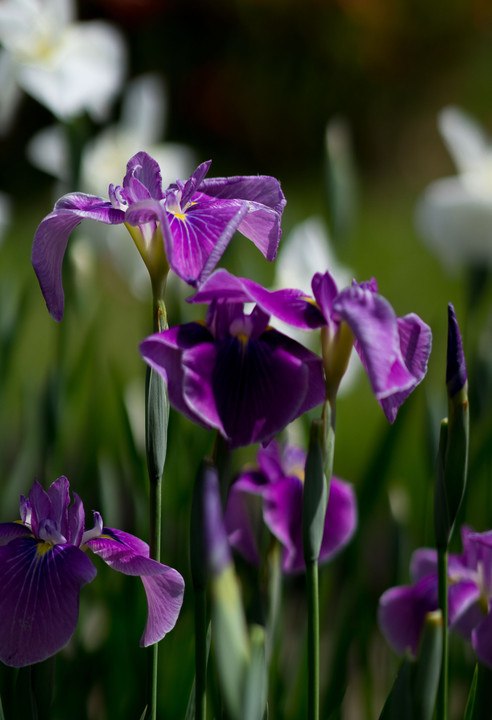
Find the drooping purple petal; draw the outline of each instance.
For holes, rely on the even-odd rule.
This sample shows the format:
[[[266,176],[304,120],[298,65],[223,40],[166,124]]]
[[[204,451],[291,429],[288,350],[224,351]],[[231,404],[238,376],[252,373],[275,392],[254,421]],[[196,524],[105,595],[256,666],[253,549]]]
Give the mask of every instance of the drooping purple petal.
[[[392,307],[386,299],[367,288],[356,284],[340,293],[334,302],[333,309],[350,327],[356,339],[355,347],[368,374],[373,391],[381,405],[389,421],[394,422],[399,406],[421,380],[425,374],[431,347],[431,330],[417,315],[408,315],[403,318],[397,318]]]
[[[222,199],[227,198],[248,201],[248,213],[242,220],[238,229],[246,237],[252,240],[265,257],[269,260],[275,259],[281,234],[280,221],[286,201],[277,180],[268,176],[252,176],[248,177],[237,177],[205,179],[200,186],[200,190],[208,195]]]
[[[297,573],[305,571],[302,534],[302,504],[303,484],[298,477],[292,475],[281,478],[264,489],[264,514],[265,522],[284,547],[282,566],[285,573]],[[350,485],[334,477],[331,482],[319,560],[320,563],[327,562],[348,543],[355,530],[357,522],[357,512],[355,495]]]
[[[397,319],[401,355],[405,369],[410,372],[414,380],[402,390],[394,391],[386,396],[380,398],[380,403],[389,421],[393,422],[400,406],[409,395],[425,376],[432,345],[432,335],[430,327],[413,313]],[[397,355],[388,384],[398,386],[398,379],[400,372],[400,359]],[[407,377],[405,372],[403,378]]]
[[[254,302],[266,313],[275,317],[295,327],[306,330],[321,327],[325,322],[323,315],[313,301],[300,290],[292,289],[285,289],[274,291],[268,291],[257,283],[246,278],[238,278],[221,268],[217,270],[202,284],[197,292],[187,300],[192,303],[208,303],[214,300],[225,299],[237,302]]]
[[[193,204],[181,214],[167,213],[171,233],[172,241],[164,235],[166,254],[171,268],[187,283],[193,285],[202,282],[210,274],[225,250],[233,235],[247,211],[246,204],[235,201],[203,202],[199,201]]]
[[[201,323],[193,322],[174,327],[149,337],[140,344],[140,352],[148,364],[164,377],[167,385],[171,404],[180,412],[194,422],[205,424],[200,415],[189,406],[185,398],[185,385],[184,381],[183,354],[186,350],[195,346],[202,347],[205,354],[207,347],[211,347],[213,339],[209,331]]]
[[[17,522],[12,522],[8,523],[0,523],[0,546],[6,545],[12,540],[17,538],[24,537],[31,535],[31,531],[26,527],[22,524]]]
[[[78,615],[79,591],[84,584],[93,580],[96,574],[96,569],[81,549],[68,544],[51,546],[31,538],[19,538],[0,548],[0,585],[2,589],[0,596],[0,659],[8,665],[19,667],[41,661],[57,652],[67,644],[75,628]]]
[[[62,197],[57,202],[52,213],[45,217],[37,228],[33,242],[31,260],[49,311],[53,318],[58,321],[62,320],[64,308],[64,297],[61,267],[69,236],[76,226],[84,219],[91,219],[108,224],[119,224],[124,222],[124,212],[113,207],[111,203],[97,196],[74,193]]]
[[[182,577],[176,570],[149,558],[149,549],[147,544],[134,536],[119,530],[104,527],[102,537],[87,541],[86,545],[106,562],[113,569],[128,575],[141,577],[146,592],[148,607],[148,616],[146,626],[140,642],[140,646],[144,647],[159,641],[175,626],[182,605],[184,593],[184,581]]]
[[[381,630],[387,641],[397,653],[403,655],[408,648],[414,656],[417,651],[421,633],[426,614],[437,609],[438,605],[438,588],[436,575],[428,575],[414,585],[394,587],[386,591],[380,598],[378,610],[378,622]]]
[[[234,447],[259,442],[267,442],[289,422],[303,412],[306,406],[313,407],[324,400],[324,386],[319,358],[312,359],[303,347],[274,330],[266,330],[259,339],[251,339],[245,343],[240,337],[231,337],[217,343],[216,353],[212,356],[210,349],[201,346],[188,350],[183,356],[185,379],[185,397],[189,406],[214,427],[218,427],[217,416],[220,420],[224,433]]]

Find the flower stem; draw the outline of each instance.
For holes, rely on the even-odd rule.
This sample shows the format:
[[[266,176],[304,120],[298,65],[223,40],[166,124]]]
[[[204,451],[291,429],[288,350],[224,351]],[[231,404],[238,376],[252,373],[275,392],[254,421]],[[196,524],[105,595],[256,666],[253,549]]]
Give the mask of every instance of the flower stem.
[[[319,601],[318,578],[318,560],[313,560],[306,567],[306,580],[308,611],[308,709],[307,720],[318,720],[319,716]]]
[[[205,588],[195,588],[195,720],[206,720],[206,678],[207,656],[207,639],[206,602],[206,593]]]
[[[169,402],[167,386],[162,377],[149,367],[146,376],[146,452],[149,481],[150,538],[149,542],[151,558],[160,561],[162,513],[161,509],[162,479],[167,449],[167,433],[169,414]],[[150,648],[150,684],[151,690],[150,719],[156,720],[157,714],[158,654],[158,643]],[[167,319],[164,301],[154,295],[153,310],[153,321],[154,331],[158,332],[167,328]]]
[[[442,657],[441,666],[441,672],[437,700],[437,711],[436,720],[447,720],[448,680],[448,604],[447,577],[448,555],[447,550],[438,548],[438,589],[439,607],[442,613],[443,627]]]

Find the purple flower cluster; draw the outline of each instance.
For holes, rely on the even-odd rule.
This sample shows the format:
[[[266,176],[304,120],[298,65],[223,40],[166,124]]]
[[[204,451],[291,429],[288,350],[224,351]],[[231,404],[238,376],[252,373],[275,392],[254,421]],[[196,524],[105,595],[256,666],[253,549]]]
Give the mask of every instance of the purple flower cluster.
[[[177,571],[150,558],[148,545],[136,537],[120,530],[104,527],[101,515],[94,511],[94,527],[85,531],[85,512],[79,496],[74,492],[71,505],[69,483],[65,477],[59,477],[46,492],[36,480],[27,498],[21,497],[19,522],[0,523],[0,660],[9,665],[17,667],[39,662],[56,653],[68,643],[75,629],[78,615],[79,594],[82,586],[93,580],[97,572],[84,550],[90,549],[114,569],[127,575],[140,576],[146,592],[148,605],[148,619],[140,644],[145,647],[160,640],[176,623],[183,602],[184,580]]]
[[[333,278],[329,272],[315,274],[312,280],[312,298],[300,290],[292,289],[268,291],[252,280],[234,277],[225,270],[219,269],[204,283],[189,301],[194,302],[210,302],[213,298],[238,302],[254,302],[265,312],[292,326],[305,330],[322,327],[322,353],[327,384],[340,383],[353,343],[367,372],[373,391],[389,421],[393,422],[400,406],[425,376],[432,343],[431,328],[414,313],[398,318],[389,302],[378,293],[376,280],[356,284],[339,291]],[[352,333],[348,342],[339,342],[344,327]]]
[[[450,628],[472,643],[478,658],[492,668],[492,532],[476,533],[464,526],[461,531],[463,550],[462,554],[450,554],[448,561],[448,619]],[[438,609],[437,550],[422,548],[413,553],[410,570],[413,584],[389,589],[380,598],[378,617],[380,628],[390,645],[401,655],[408,649],[414,654],[417,650],[425,616],[429,612]]]
[[[264,522],[283,547],[282,565],[285,572],[296,573],[305,569],[302,548],[302,501],[305,452],[297,447],[280,448],[272,439],[294,419],[335,396],[353,346],[359,354],[374,393],[390,423],[394,421],[400,406],[424,377],[431,348],[431,330],[415,313],[399,318],[387,300],[379,294],[375,279],[339,290],[329,271],[313,275],[312,297],[297,289],[270,291],[252,280],[234,277],[223,269],[212,272],[236,230],[251,240],[269,261],[275,258],[281,233],[280,224],[285,200],[277,179],[265,176],[206,179],[211,162],[201,164],[186,182],[178,180],[163,190],[159,165],[143,151],[130,159],[122,186],[109,185],[109,199],[78,193],[64,195],[38,227],[33,241],[32,262],[49,311],[58,322],[64,315],[62,264],[70,234],[84,218],[108,224],[125,224],[147,266],[154,292],[162,293],[169,268],[198,291],[189,301],[208,304],[205,322],[189,322],[151,335],[139,347],[145,361],[165,379],[171,404],[194,423],[219,431],[231,448],[259,442],[258,469],[241,474],[231,489],[224,519],[230,544],[252,562],[259,563],[258,541],[248,508],[250,496],[260,497]],[[21,522],[0,524],[0,659],[11,665],[24,665],[42,660],[62,648],[70,639],[77,621],[79,591],[97,572],[83,550],[89,548],[117,571],[141,577],[147,594],[149,613],[142,645],[154,643],[175,625],[182,603],[184,583],[178,572],[149,558],[148,546],[128,533],[104,527],[99,513],[94,513],[95,528],[85,531],[83,506],[76,493],[70,506],[68,481],[61,477],[45,492],[36,481],[27,499],[21,500]],[[349,484],[332,477],[319,561],[327,561],[351,539],[357,520],[355,496]],[[321,329],[321,358],[268,324],[271,316],[301,329]],[[382,610],[382,626],[392,629],[392,611]],[[246,313],[245,302],[255,306]],[[396,636],[406,645],[408,637]]]

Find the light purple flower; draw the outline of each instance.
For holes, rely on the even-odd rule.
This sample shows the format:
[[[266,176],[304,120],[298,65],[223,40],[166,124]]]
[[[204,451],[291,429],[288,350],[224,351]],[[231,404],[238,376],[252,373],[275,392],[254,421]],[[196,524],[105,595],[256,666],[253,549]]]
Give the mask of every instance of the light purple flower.
[[[291,421],[322,402],[324,398],[324,386],[320,359],[297,342],[268,327],[269,316],[257,306],[249,315],[244,313],[242,303],[218,301],[209,305],[205,324],[192,322],[152,335],[141,343],[140,350],[146,362],[166,379],[171,404],[192,421],[207,427],[217,429],[229,442],[232,447],[259,442],[267,442]]]
[[[462,527],[463,554],[450,554],[448,560],[448,614],[449,628],[471,642],[480,660],[492,667],[492,532],[476,534],[467,527]],[[437,550],[424,548],[414,552],[411,563],[412,585],[392,588],[385,592],[380,599],[378,614],[379,625],[389,644],[401,655],[408,649],[415,655],[417,649],[426,613],[438,609]]]
[[[176,623],[183,602],[184,580],[177,571],[150,558],[148,545],[136,537],[120,530],[104,527],[101,515],[94,511],[94,529],[84,530],[85,514],[81,500],[75,492],[71,505],[69,483],[65,477],[59,477],[46,492],[36,480],[27,498],[21,497],[20,509],[21,521],[0,524],[0,660],[8,665],[19,667],[41,661],[56,653],[68,643],[75,629],[78,615],[79,593],[83,585],[93,580],[97,571],[83,550],[89,548],[98,555],[112,568],[127,575],[137,575],[141,577],[147,595],[148,609],[147,623],[140,642],[140,646],[147,646],[160,640]]]
[[[303,449],[287,445],[282,451],[275,440],[267,446],[259,449],[257,459],[259,469],[242,472],[230,488],[225,515],[225,522],[230,544],[252,564],[258,565],[260,561],[257,520],[250,499],[255,495],[261,498],[263,519],[268,528],[283,546],[282,567],[285,573],[299,573],[305,570],[302,533],[302,503],[304,472],[306,454]],[[327,562],[350,541],[357,524],[357,511],[355,494],[348,483],[333,477],[331,483],[323,536],[319,558],[320,563]]]
[[[211,162],[202,163],[185,183],[179,180],[163,191],[160,168],[156,161],[143,151],[130,159],[122,186],[109,185],[109,200],[93,195],[73,193],[64,196],[57,201],[52,212],[41,221],[34,238],[31,259],[50,313],[58,322],[63,317],[64,299],[61,270],[68,239],[74,228],[85,218],[108,224],[126,224],[148,269],[153,283],[162,283],[169,268],[190,285],[200,284],[212,271],[236,230],[252,240],[269,261],[275,258],[281,233],[280,222],[285,200],[278,181],[268,176],[237,177],[204,179]]]
[[[377,281],[358,283],[339,291],[330,273],[317,273],[312,280],[313,297],[307,296],[303,291],[291,289],[268,291],[252,280],[234,277],[224,269],[219,269],[211,275],[189,302],[208,302],[213,298],[226,297],[237,302],[253,301],[266,312],[300,329],[323,328],[322,347],[327,385],[338,385],[345,370],[353,342],[367,373],[374,393],[389,421],[393,422],[400,406],[425,376],[432,343],[431,329],[415,313],[398,318],[389,302],[377,292]],[[349,329],[349,337],[343,332],[343,328]]]

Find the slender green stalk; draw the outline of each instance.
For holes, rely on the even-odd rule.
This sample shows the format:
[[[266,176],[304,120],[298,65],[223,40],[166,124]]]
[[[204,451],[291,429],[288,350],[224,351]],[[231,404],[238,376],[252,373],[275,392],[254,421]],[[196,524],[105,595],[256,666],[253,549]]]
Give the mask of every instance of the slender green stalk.
[[[448,555],[447,550],[438,549],[438,589],[439,607],[442,613],[443,629],[442,652],[441,673],[437,698],[437,709],[436,720],[447,720],[448,714],[447,703],[448,705],[448,603],[447,580]]]
[[[314,560],[307,565],[306,570],[306,580],[308,611],[308,707],[307,720],[319,720],[319,602],[318,579],[318,561]]]
[[[162,517],[162,478],[167,448],[167,432],[169,413],[169,404],[167,387],[162,377],[149,367],[146,376],[146,451],[149,482],[149,508],[150,514],[149,521],[150,533],[149,542],[151,558],[160,562]],[[156,720],[157,716],[158,656],[158,642],[150,648],[149,676],[150,684],[150,720]],[[167,328],[167,320],[164,302],[154,294],[153,311],[153,323],[154,331],[160,331]]]
[[[207,631],[206,608],[206,593],[205,588],[195,588],[195,720],[206,720],[206,679],[207,657]]]

